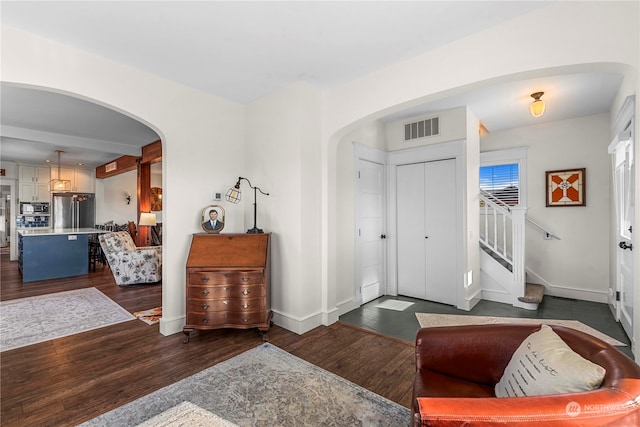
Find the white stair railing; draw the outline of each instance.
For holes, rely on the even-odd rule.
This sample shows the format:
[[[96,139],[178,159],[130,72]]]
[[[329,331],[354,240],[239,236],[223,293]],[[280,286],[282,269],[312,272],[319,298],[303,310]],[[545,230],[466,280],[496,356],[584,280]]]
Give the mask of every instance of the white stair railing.
[[[510,271],[511,282],[503,285],[509,289],[514,304],[517,304],[517,298],[523,296],[525,291],[525,209],[508,205],[482,189],[480,196],[481,203],[480,242],[491,251],[493,257]]]
[[[509,270],[512,270],[513,260],[512,250],[513,246],[511,240],[513,234],[509,232],[512,227],[512,218],[511,207],[484,190],[481,190],[480,198],[481,204],[480,240],[482,244],[493,252],[494,256],[500,258],[503,264],[507,264]]]

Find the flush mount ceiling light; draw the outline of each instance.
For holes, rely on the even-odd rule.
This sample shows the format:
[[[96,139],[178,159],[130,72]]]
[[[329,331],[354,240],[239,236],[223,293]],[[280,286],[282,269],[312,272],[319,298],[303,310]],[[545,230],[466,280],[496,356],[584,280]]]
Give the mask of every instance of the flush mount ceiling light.
[[[50,192],[67,191],[71,191],[71,181],[62,179],[61,180],[60,160],[60,155],[65,152],[61,150],[54,150],[58,157],[58,166],[57,179],[53,179],[49,181]]]
[[[530,104],[530,109],[531,115],[535,118],[541,117],[545,111],[545,102],[540,99],[544,94],[544,92],[536,92],[530,95],[533,99],[534,97],[534,102]]]

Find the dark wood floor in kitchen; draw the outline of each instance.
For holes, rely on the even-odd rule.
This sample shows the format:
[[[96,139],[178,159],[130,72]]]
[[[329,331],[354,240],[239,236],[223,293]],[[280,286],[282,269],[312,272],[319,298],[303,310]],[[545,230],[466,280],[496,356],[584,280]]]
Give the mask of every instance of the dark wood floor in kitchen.
[[[222,330],[193,333],[189,344],[182,344],[182,333],[164,337],[160,334],[158,325],[149,326],[141,321],[136,320],[4,352],[0,356],[0,422],[2,426],[73,426],[138,398],[261,344],[261,336],[254,330]],[[371,332],[339,322],[328,327],[320,327],[300,336],[275,325],[268,334],[272,344],[402,405],[409,407],[414,372],[413,343]],[[98,266],[97,271],[83,276],[22,284],[16,262],[9,262],[9,255],[3,254],[0,258],[0,300],[7,300],[89,287],[95,287],[130,312],[150,309],[161,305],[161,285],[121,287],[116,285],[108,268]]]

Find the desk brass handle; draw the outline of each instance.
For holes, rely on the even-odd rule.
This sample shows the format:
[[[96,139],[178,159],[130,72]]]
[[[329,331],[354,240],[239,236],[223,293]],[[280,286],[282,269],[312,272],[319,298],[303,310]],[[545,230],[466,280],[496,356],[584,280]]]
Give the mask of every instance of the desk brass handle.
[[[205,296],[209,295],[209,291],[208,290],[204,290],[200,293],[204,296]]]
[[[249,318],[247,317],[245,317],[241,319],[245,322],[248,322],[249,320]]]
[[[209,277],[207,276],[203,276],[202,278],[201,276],[201,281],[203,282],[207,282],[209,281]]]
[[[203,318],[202,321],[204,323],[208,323],[209,318],[208,320],[208,318]]]
[[[250,304],[248,303],[244,303],[243,302],[242,307],[246,309],[249,308]]]
[[[248,282],[250,279],[249,277],[245,276],[244,276],[240,279],[244,282]]]
[[[224,300],[223,303],[224,305],[228,305],[228,301]]]
[[[203,304],[202,307],[204,310],[208,309],[209,307],[209,305],[207,304]]]
[[[243,289],[242,292],[243,295],[249,295],[250,291],[247,289]]]

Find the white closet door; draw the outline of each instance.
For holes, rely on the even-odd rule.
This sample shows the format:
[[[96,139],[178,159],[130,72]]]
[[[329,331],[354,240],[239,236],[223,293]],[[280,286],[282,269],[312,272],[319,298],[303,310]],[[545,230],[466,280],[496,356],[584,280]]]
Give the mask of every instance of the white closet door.
[[[396,172],[398,260],[398,294],[454,305],[456,304],[456,263],[455,192],[456,188],[455,175],[455,160],[449,159],[415,164],[398,166]]]
[[[452,305],[456,305],[456,286],[455,207],[455,160],[451,159],[425,163],[425,231],[427,239],[425,239],[426,251],[426,295],[425,299]]]
[[[398,290],[399,294],[422,299],[426,298],[425,239],[424,217],[425,197],[424,183],[425,179],[425,170],[423,162],[418,164],[402,165],[397,167],[396,183],[397,187],[397,240]]]

